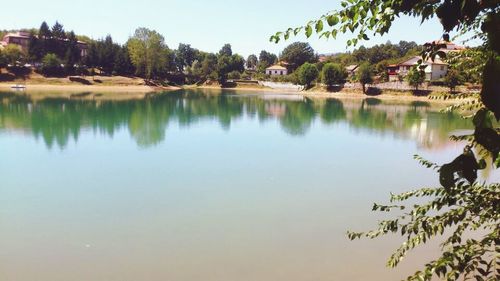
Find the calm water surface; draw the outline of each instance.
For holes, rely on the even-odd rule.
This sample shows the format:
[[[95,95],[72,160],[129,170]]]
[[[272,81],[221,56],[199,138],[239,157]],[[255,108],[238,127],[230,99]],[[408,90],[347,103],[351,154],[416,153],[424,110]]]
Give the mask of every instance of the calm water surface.
[[[346,230],[366,230],[375,226],[378,216],[370,211],[373,202],[385,202],[390,192],[400,192],[426,185],[437,184],[437,177],[433,172],[420,167],[411,157],[417,153],[434,161],[451,161],[462,147],[447,140],[450,134],[469,129],[468,122],[453,114],[441,114],[434,105],[420,102],[406,103],[383,102],[375,98],[339,100],[334,99],[310,100],[295,96],[234,95],[229,92],[217,95],[196,91],[171,93],[130,101],[85,100],[75,94],[72,99],[52,98],[39,99],[3,93],[0,99],[0,281],[158,281],[168,280],[191,281],[238,281],[399,280],[437,252],[432,248],[420,249],[395,270],[385,269],[385,262],[400,240],[396,237],[372,241],[347,241]]]

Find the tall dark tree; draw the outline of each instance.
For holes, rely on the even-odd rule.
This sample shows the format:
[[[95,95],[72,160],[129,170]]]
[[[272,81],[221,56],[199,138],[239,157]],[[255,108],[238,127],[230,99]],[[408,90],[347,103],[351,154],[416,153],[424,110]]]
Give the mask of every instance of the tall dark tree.
[[[52,28],[51,33],[54,38],[59,39],[66,39],[66,35],[64,30],[63,25],[56,21],[56,22]]]
[[[74,65],[80,62],[81,56],[80,50],[78,46],[78,41],[74,32],[72,31],[68,33],[68,37],[66,43],[66,51],[64,59],[65,68],[68,73],[72,73],[74,70]]]
[[[258,59],[256,55],[252,54],[253,55],[249,55],[246,61],[246,67],[250,69],[255,69],[257,67]]]
[[[39,29],[38,35],[40,39],[48,39],[52,37],[52,33],[47,23],[44,20],[41,25]]]
[[[44,45],[44,39],[39,39],[35,34],[31,33],[30,36],[28,46],[28,56],[30,61],[40,61],[45,54]]]
[[[230,44],[225,44],[221,49],[219,52],[219,55],[232,56],[233,52],[232,53],[232,48]]]
[[[266,68],[272,65],[277,62],[278,59],[276,55],[271,53],[264,50],[260,51],[259,60],[257,67],[259,72],[264,72]]]
[[[313,49],[309,43],[299,42],[295,42],[286,47],[281,54],[280,59],[288,64],[289,71],[292,72],[294,71],[303,64],[307,62],[311,63],[315,63],[318,59]]]
[[[133,66],[130,60],[129,53],[128,55],[128,50],[125,45],[124,47],[119,47],[115,55],[113,70],[114,73],[120,75],[129,75],[133,73],[134,71]]]

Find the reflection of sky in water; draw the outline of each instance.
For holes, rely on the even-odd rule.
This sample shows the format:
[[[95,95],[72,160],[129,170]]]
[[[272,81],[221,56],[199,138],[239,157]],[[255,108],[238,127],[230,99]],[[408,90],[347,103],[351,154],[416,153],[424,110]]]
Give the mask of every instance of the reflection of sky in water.
[[[2,182],[0,186],[0,280],[131,280],[396,280],[412,270],[422,257],[434,253],[432,249],[420,250],[396,271],[384,268],[385,260],[396,245],[394,239],[350,242],[344,237],[347,229],[363,230],[375,225],[376,216],[370,212],[373,201],[384,202],[390,193],[437,183],[437,176],[431,171],[420,167],[411,157],[416,152],[436,162],[451,161],[462,147],[446,141],[449,131],[464,129],[462,120],[439,114],[427,106],[409,114],[412,107],[380,104],[363,107],[358,101],[332,102],[317,101],[305,106],[296,100],[280,101],[264,100],[253,97],[225,99],[195,97],[197,101],[177,97],[154,105],[138,101],[122,106],[119,102],[103,111],[80,108],[91,113],[78,114],[65,107],[66,115],[58,115],[58,111],[44,111],[45,122],[55,125],[51,128],[37,123],[29,113],[2,105],[0,113],[0,177]],[[52,138],[54,142],[49,150],[47,141]]]

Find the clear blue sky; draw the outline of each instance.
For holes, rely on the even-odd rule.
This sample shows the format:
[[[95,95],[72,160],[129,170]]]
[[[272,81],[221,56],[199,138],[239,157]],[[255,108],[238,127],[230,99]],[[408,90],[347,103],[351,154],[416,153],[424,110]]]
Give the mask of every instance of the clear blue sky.
[[[339,1],[321,0],[292,0],[284,1],[254,0],[248,1],[232,0],[123,0],[119,1],[93,0],[80,1],[58,0],[26,0],[18,2],[9,0],[2,4],[2,12],[0,16],[0,29],[13,29],[37,27],[45,20],[51,27],[57,19],[68,30],[73,30],[78,34],[84,34],[96,39],[111,34],[115,41],[124,43],[137,27],[145,27],[156,30],[164,36],[169,47],[176,48],[179,43],[188,43],[199,49],[213,52],[218,51],[224,43],[231,43],[234,51],[246,56],[252,53],[258,54],[262,48],[278,54],[289,42],[305,40],[305,37],[300,36],[284,43],[273,44],[268,41],[269,36],[275,32],[302,25],[309,20],[318,18],[321,14],[339,7]],[[403,40],[421,43],[441,38],[441,30],[437,20],[421,25],[417,18],[401,18],[396,21],[388,35],[377,37],[363,43],[366,47],[390,40],[395,43]],[[347,35],[334,40],[319,39],[315,36],[308,41],[318,53],[328,53],[346,51]]]

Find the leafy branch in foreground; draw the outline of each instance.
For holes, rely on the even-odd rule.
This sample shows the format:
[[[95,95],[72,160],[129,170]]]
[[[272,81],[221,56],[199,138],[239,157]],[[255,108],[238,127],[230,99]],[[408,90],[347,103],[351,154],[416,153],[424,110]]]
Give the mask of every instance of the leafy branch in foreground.
[[[475,128],[472,135],[452,136],[452,140],[467,141],[464,152],[451,162],[443,165],[438,165],[416,156],[416,160],[428,168],[438,170],[441,187],[427,188],[391,196],[391,202],[400,205],[374,205],[373,210],[387,212],[410,210],[405,213],[397,215],[395,219],[380,222],[377,229],[367,232],[348,232],[349,239],[374,238],[391,233],[397,233],[406,237],[406,241],[396,250],[387,263],[388,267],[396,267],[410,250],[438,236],[445,236],[440,257],[426,264],[423,269],[408,277],[408,280],[432,280],[433,276],[457,281],[461,276],[465,280],[500,280],[500,246],[500,184],[477,183],[477,172],[491,163],[493,168],[500,169],[500,129],[493,119],[500,121],[500,48],[500,0],[343,0],[340,10],[327,13],[317,20],[311,21],[303,26],[276,33],[270,37],[270,41],[277,42],[303,32],[308,38],[315,32],[324,38],[336,38],[337,34],[350,32],[354,36],[346,42],[348,46],[355,45],[362,40],[369,40],[368,33],[383,35],[388,32],[394,20],[403,15],[418,17],[424,22],[436,14],[444,31],[443,40],[449,41],[449,32],[456,30],[460,36],[473,32],[473,37],[484,42],[477,52],[468,51],[461,56],[452,56],[449,61],[461,69],[469,68],[474,75],[471,80],[477,79],[482,81],[481,95],[467,94],[435,96],[434,99],[457,99],[460,104],[449,107],[446,111],[460,111],[471,117]],[[433,60],[437,55],[445,59],[445,53],[440,50],[443,46],[439,43],[424,44],[420,63],[428,58]],[[420,205],[407,206],[403,204],[417,198],[426,202]],[[465,57],[470,59],[463,65],[455,62]],[[478,152],[481,160],[477,161],[474,151]]]

